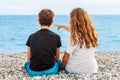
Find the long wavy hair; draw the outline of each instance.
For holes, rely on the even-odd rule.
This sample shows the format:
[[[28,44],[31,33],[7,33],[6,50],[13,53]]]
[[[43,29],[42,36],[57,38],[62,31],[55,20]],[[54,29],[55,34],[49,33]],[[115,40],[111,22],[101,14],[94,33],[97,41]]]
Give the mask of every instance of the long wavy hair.
[[[81,8],[75,8],[75,10],[74,8],[70,14],[70,29],[71,37],[70,35],[71,40],[71,44],[73,45],[77,45],[76,44],[80,46],[81,49],[84,43],[86,47],[86,48],[90,48],[91,46],[95,47],[99,44],[97,42],[98,40],[97,35],[93,24],[89,16],[85,10]]]

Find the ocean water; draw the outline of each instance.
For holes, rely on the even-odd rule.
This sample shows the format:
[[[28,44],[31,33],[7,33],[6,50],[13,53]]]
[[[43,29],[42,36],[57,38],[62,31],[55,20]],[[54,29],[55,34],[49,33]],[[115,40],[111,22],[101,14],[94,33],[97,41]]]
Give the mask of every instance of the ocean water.
[[[37,21],[38,19],[37,15],[0,15],[0,53],[4,53],[8,54],[13,53],[26,52],[27,50],[27,46],[25,45],[29,35],[39,30],[40,28],[40,27]],[[99,45],[96,49],[96,51],[120,51],[120,15],[91,15],[91,17],[93,21],[96,28],[97,33],[98,35],[98,39]],[[65,50],[68,36],[69,34],[70,33],[63,29],[61,29],[58,31],[54,24],[63,23],[69,25],[69,17],[66,15],[59,15],[55,16],[53,25],[51,26],[51,30],[55,32],[60,35],[62,43],[61,51],[63,52]]]

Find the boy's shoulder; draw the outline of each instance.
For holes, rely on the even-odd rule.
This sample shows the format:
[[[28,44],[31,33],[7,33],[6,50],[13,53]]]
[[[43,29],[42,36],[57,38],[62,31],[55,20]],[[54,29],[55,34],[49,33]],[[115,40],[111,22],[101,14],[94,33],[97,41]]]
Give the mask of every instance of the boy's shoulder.
[[[30,38],[38,33],[40,31],[37,31],[32,33],[29,35],[29,39]]]
[[[56,33],[50,30],[51,34],[55,36],[60,37],[59,34]]]
[[[56,37],[60,37],[59,34],[56,33],[50,30],[48,30],[49,35],[56,36]],[[43,35],[39,32],[41,32],[41,30],[39,30],[35,32],[30,35],[29,37],[32,37],[38,35],[39,34]],[[47,33],[46,31],[45,33]]]
[[[53,34],[59,36],[58,34],[50,30],[49,31]]]

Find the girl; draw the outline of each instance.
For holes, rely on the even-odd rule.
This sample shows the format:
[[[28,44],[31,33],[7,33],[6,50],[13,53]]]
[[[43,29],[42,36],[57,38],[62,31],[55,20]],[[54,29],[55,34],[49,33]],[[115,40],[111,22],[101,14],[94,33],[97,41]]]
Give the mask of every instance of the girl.
[[[97,47],[98,43],[96,42],[98,41],[94,26],[90,18],[85,10],[81,8],[75,8],[75,10],[74,8],[70,14],[70,27],[67,26],[62,24],[57,24],[58,29],[63,28],[69,31],[70,31],[70,38],[69,36],[67,47],[65,51],[64,55],[62,59],[62,64],[61,69],[64,69],[64,67],[66,71],[72,73],[84,74],[97,73],[98,71],[98,67],[95,57],[94,59],[95,47]]]

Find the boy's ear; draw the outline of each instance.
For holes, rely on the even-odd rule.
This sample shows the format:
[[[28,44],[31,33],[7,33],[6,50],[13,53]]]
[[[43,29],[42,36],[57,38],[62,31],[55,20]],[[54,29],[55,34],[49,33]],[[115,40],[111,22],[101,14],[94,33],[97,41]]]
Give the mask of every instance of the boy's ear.
[[[53,24],[53,20],[52,19],[51,26]]]
[[[38,19],[38,23],[40,24],[40,19]]]

